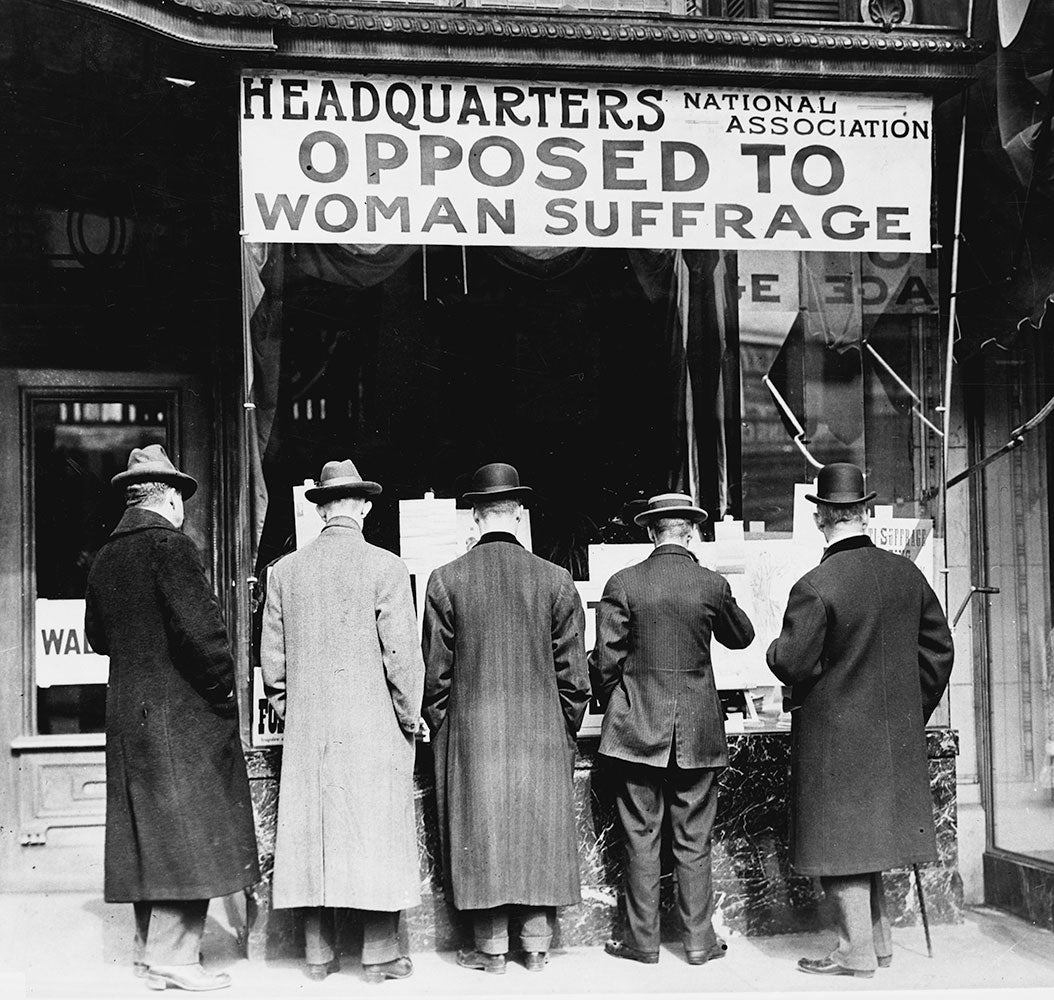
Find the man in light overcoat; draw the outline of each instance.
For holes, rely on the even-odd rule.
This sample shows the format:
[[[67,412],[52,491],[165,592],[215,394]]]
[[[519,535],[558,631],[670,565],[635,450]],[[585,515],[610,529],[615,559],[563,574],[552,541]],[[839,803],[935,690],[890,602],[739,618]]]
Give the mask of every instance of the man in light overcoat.
[[[524,550],[515,535],[528,494],[513,466],[496,463],[477,469],[468,495],[481,536],[473,549],[430,575],[425,598],[423,646],[427,670],[424,715],[433,734],[437,798],[447,881],[455,907],[472,913],[475,948],[458,952],[459,966],[504,974],[511,916],[517,922],[526,968],[542,971],[554,928],[555,908],[580,901],[579,871],[572,782],[576,740],[589,696],[583,637],[584,612],[570,573]]]
[[[234,667],[227,630],[194,542],[181,531],[185,502],[196,492],[197,481],[176,469],[160,444],[131,451],[126,470],[113,477],[112,485],[125,491],[126,511],[93,563],[87,584],[85,630],[93,649],[110,657],[106,712],[106,776],[105,897],[108,902],[133,902],[135,914],[134,972],[155,989],[215,990],[231,984],[227,973],[206,973],[199,961],[209,899],[242,891],[259,879],[254,823],[234,692]]]
[[[420,883],[413,787],[413,766],[424,675],[408,571],[398,556],[364,541],[361,526],[381,485],[362,479],[351,460],[327,462],[316,487],[305,491],[306,500],[316,504],[326,524],[318,538],[275,563],[270,571],[261,639],[261,666],[269,700],[285,724],[274,872],[274,907],[304,909],[306,975],[318,981],[339,968],[334,908],[362,910],[364,977],[371,982],[405,978],[412,973],[411,960],[400,952],[399,912],[420,902]]]
[[[627,862],[625,873],[626,940],[609,940],[604,949],[613,956],[649,964],[658,962],[660,947],[660,846],[664,816],[669,815],[677,886],[677,905],[687,963],[697,966],[724,955],[727,945],[714,933],[711,858],[711,838],[718,800],[717,777],[728,761],[723,712],[713,677],[710,647],[713,638],[732,649],[746,648],[754,639],[754,627],[735,601],[726,579],[699,564],[688,546],[695,527],[708,516],[685,494],[670,493],[652,497],[634,522],[647,528],[655,549],[645,561],[618,572],[607,582],[598,612],[596,646],[589,659],[594,694],[605,710],[600,751],[615,777],[617,807],[625,835]]]
[[[869,977],[893,960],[881,872],[937,859],[924,726],[945,692],[953,662],[953,645],[945,614],[923,575],[910,559],[875,548],[867,534],[867,506],[877,493],[864,493],[863,471],[849,463],[835,463],[820,469],[814,519],[828,542],[820,563],[792,587],[780,635],[769,647],[766,658],[773,673],[792,688],[792,864],[799,875],[818,876],[837,914],[838,944],[824,959],[801,958],[798,969],[811,974]]]

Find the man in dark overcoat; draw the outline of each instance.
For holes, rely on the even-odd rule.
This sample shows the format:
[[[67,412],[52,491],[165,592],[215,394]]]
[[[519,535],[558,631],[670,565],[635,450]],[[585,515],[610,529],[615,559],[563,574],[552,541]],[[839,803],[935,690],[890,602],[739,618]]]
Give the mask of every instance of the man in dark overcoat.
[[[754,627],[736,602],[725,578],[699,565],[688,545],[695,528],[708,515],[685,494],[669,493],[653,497],[634,521],[647,528],[655,548],[647,560],[616,573],[606,584],[597,615],[597,640],[589,662],[594,694],[605,710],[600,751],[613,772],[618,810],[625,835],[627,862],[625,873],[626,913],[625,941],[609,940],[604,949],[613,956],[650,964],[658,961],[660,945],[660,851],[664,814],[669,817],[677,883],[677,904],[687,962],[697,966],[724,955],[727,946],[714,932],[711,862],[711,835],[717,807],[717,777],[728,761],[723,712],[714,681],[710,649],[712,638],[733,649],[746,648],[754,639]]]
[[[524,499],[530,494],[511,465],[496,463],[478,469],[467,497],[481,536],[471,551],[431,573],[424,603],[423,646],[426,668],[424,715],[433,735],[437,797],[447,879],[455,907],[472,912],[475,948],[458,952],[460,966],[496,973],[505,972],[510,916],[517,918],[527,969],[543,970],[554,927],[555,908],[581,900],[572,783],[576,738],[589,698],[583,634],[585,613],[569,572],[527,552],[515,538]]]
[[[200,965],[200,949],[209,899],[240,891],[258,881],[257,847],[234,690],[234,666],[227,632],[195,544],[179,530],[184,520],[183,502],[196,492],[196,480],[176,470],[160,444],[132,450],[126,470],[112,478],[113,486],[125,489],[127,510],[94,561],[87,584],[85,628],[93,649],[110,657],[106,712],[107,804],[105,850],[105,897],[108,902],[132,902],[136,913],[135,970],[154,989],[218,990],[231,982],[225,973],[209,974]]]
[[[398,928],[400,911],[419,903],[420,880],[413,783],[416,731],[420,716],[424,672],[408,570],[399,557],[364,540],[362,526],[381,485],[361,478],[352,460],[326,462],[316,487],[306,490],[305,499],[316,504],[326,524],[318,538],[274,564],[269,577],[261,641],[261,665],[268,696],[285,727],[275,855],[273,900],[275,908],[303,908],[307,976],[319,981],[338,969],[335,909],[357,909],[363,932],[362,964],[367,982],[407,978],[412,972],[412,961],[400,951]]]
[[[782,682],[792,686],[792,865],[799,874],[819,877],[837,916],[838,945],[826,958],[799,960],[799,970],[813,974],[870,977],[893,959],[882,880],[883,870],[937,860],[924,726],[943,695],[953,664],[953,645],[945,613],[923,575],[909,558],[875,548],[867,534],[867,506],[877,493],[864,493],[863,471],[849,463],[835,463],[820,469],[814,519],[828,542],[820,563],[792,587],[780,634],[767,651],[768,666]]]

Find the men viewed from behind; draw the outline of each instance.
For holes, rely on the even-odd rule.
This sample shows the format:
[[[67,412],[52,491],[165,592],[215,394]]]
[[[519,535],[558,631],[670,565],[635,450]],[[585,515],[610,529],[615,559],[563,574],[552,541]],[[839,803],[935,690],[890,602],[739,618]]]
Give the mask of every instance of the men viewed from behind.
[[[660,845],[664,814],[669,814],[677,887],[677,906],[688,964],[698,965],[723,956],[726,946],[712,926],[711,834],[717,808],[717,775],[728,762],[723,713],[714,680],[709,646],[713,637],[731,649],[745,648],[754,639],[753,625],[737,604],[725,579],[700,565],[687,545],[695,529],[707,516],[687,495],[671,493],[653,497],[634,521],[646,527],[655,547],[649,558],[610,577],[597,614],[597,641],[589,661],[594,695],[605,710],[600,748],[615,776],[617,809],[626,834],[626,940],[606,942],[605,949],[612,956],[650,964],[659,961]]]
[[[424,606],[423,647],[427,670],[423,713],[433,734],[437,799],[447,881],[457,909],[472,912],[475,948],[459,951],[457,961],[463,967],[504,974],[511,916],[517,923],[527,969],[543,970],[553,931],[556,907],[579,902],[580,893],[572,782],[575,740],[589,697],[583,640],[584,614],[574,582],[566,571],[526,551],[515,538],[524,499],[531,493],[511,465],[496,463],[476,470],[468,498],[482,537],[471,551],[434,571],[428,582]]]
[[[368,982],[407,978],[412,972],[411,960],[400,953],[398,926],[400,910],[419,904],[419,867],[413,793],[413,763],[424,677],[408,571],[398,556],[364,541],[361,526],[381,485],[362,479],[351,460],[326,462],[317,486],[306,491],[305,499],[316,504],[326,524],[318,538],[274,564],[270,574],[261,640],[261,667],[270,702],[285,724],[274,876],[274,907],[304,909],[306,974],[318,981],[339,968],[334,908],[360,909],[363,932],[362,966]]]
[[[816,505],[815,521],[828,543],[820,564],[800,579],[791,590],[781,633],[766,652],[769,668],[792,690],[792,863],[799,875],[818,876],[837,913],[838,945],[825,959],[801,958],[798,969],[811,974],[869,977],[893,960],[881,871],[937,859],[924,727],[948,684],[954,650],[945,614],[921,572],[908,558],[877,549],[866,535],[867,505],[877,494],[865,494],[863,471],[850,463],[834,463],[819,471],[817,494],[806,497]]]
[[[112,486],[125,489],[126,512],[94,561],[87,584],[85,630],[93,649],[110,657],[106,715],[107,804],[105,850],[105,897],[108,902],[132,902],[136,915],[134,971],[154,989],[173,987],[197,991],[218,989],[231,984],[227,973],[209,974],[200,965],[200,950],[209,899],[241,890],[259,880],[254,824],[234,693],[234,666],[227,632],[195,545],[181,530],[185,503],[197,489],[196,480],[176,469],[161,446],[156,444],[131,451],[126,470],[113,477]]]

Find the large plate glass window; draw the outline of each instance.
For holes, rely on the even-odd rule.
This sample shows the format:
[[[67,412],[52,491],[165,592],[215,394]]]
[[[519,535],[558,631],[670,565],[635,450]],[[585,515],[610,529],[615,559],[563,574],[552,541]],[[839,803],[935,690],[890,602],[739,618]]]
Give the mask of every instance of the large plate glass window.
[[[34,391],[26,400],[26,418],[29,429],[28,482],[32,498],[30,531],[34,586],[32,616],[35,731],[42,735],[103,732],[108,659],[93,652],[83,631],[85,587],[93,558],[120,516],[124,498],[110,487],[110,478],[125,468],[130,449],[154,442],[173,450],[170,432],[175,419],[176,393],[163,391],[137,393],[70,391],[51,393]]]

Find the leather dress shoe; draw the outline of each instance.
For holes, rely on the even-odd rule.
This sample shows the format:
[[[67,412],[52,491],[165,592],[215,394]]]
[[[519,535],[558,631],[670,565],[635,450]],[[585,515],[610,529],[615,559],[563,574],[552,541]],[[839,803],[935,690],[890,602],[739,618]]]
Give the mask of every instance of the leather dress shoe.
[[[893,956],[891,955],[877,956],[878,966],[881,968],[889,968],[892,964]]]
[[[369,964],[363,964],[364,979],[370,983],[381,983],[389,979],[406,979],[413,973],[413,965],[410,957],[400,957],[385,963]]]
[[[686,960],[688,965],[702,965],[711,960],[723,958],[727,952],[728,948],[726,943],[722,940],[718,939],[716,944],[708,949],[698,950],[690,950],[686,949]]]
[[[524,954],[524,966],[529,971],[534,971],[538,972],[543,971],[547,960],[546,952],[542,951],[526,951]]]
[[[861,978],[872,978],[875,970],[856,970],[841,966],[829,958],[817,959],[801,958],[798,962],[798,969],[803,972],[816,975],[839,976],[847,976]]]
[[[338,972],[340,968],[340,962],[339,958],[333,958],[329,962],[323,963],[306,963],[304,971],[307,978],[313,981],[323,981],[328,975]]]
[[[633,948],[619,941],[609,939],[604,946],[605,953],[614,957],[639,962],[645,964],[657,964],[659,960],[659,953],[644,952]]]
[[[225,988],[231,986],[231,977],[226,973],[207,973],[200,964],[186,966],[150,966],[146,976],[146,984],[150,989],[159,990],[174,988],[189,991],[209,991]]]
[[[457,952],[457,964],[463,968],[479,970],[494,974],[506,974],[506,956],[502,954],[495,955],[484,953],[474,949],[462,949]]]

